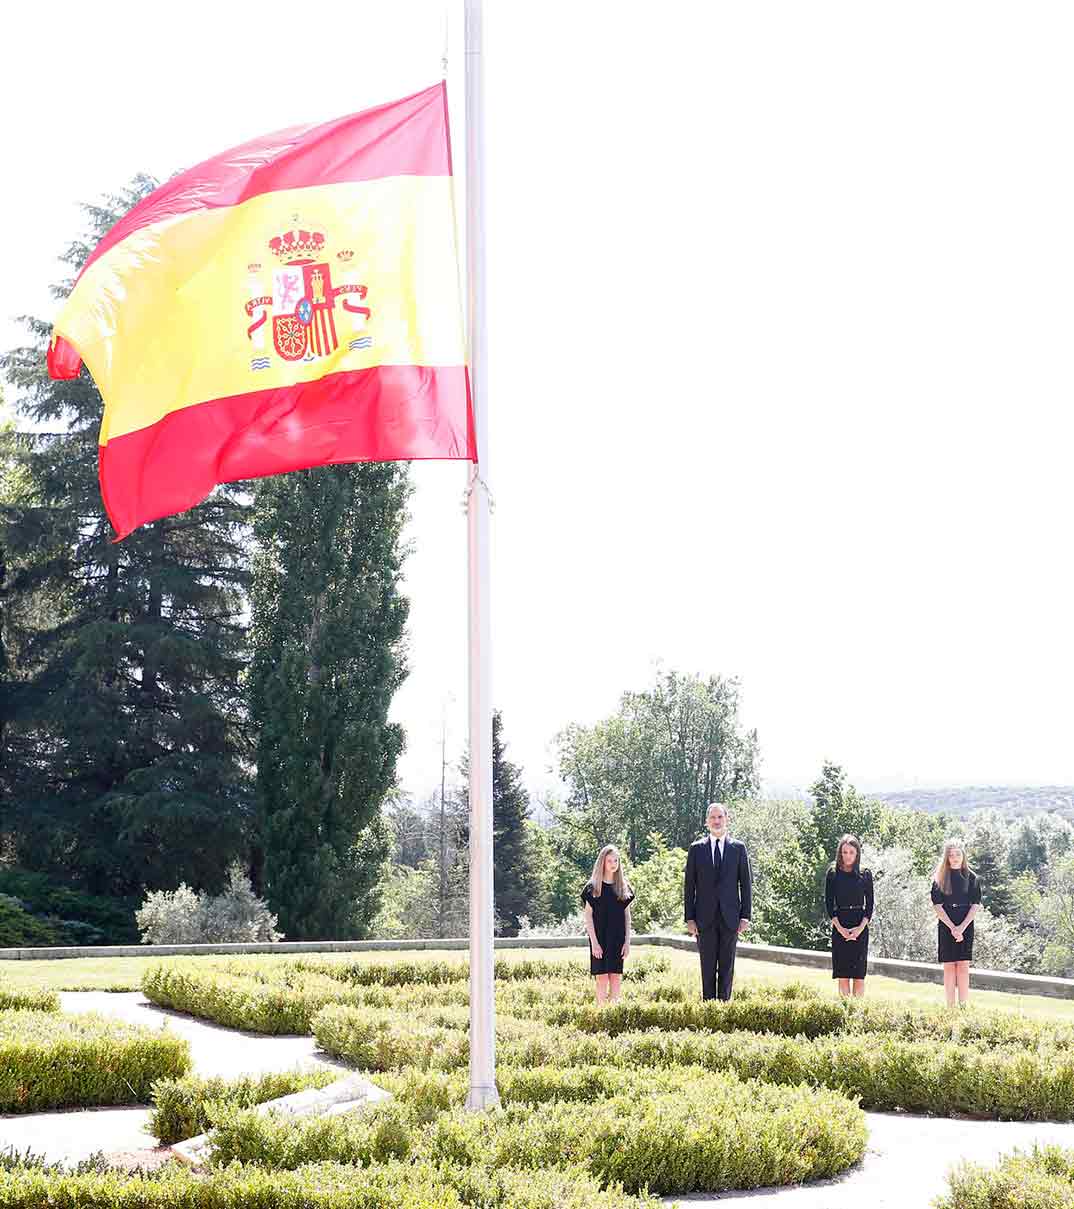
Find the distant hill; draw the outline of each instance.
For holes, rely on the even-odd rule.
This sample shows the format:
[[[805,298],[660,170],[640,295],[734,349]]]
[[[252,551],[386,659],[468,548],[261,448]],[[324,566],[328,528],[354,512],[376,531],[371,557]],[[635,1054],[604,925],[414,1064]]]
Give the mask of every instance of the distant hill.
[[[1000,809],[1015,817],[1047,811],[1055,811],[1074,821],[1074,786],[985,786],[981,787],[957,787],[931,790],[923,789],[873,793],[867,795],[904,808],[946,813],[953,816],[964,816],[977,809]]]

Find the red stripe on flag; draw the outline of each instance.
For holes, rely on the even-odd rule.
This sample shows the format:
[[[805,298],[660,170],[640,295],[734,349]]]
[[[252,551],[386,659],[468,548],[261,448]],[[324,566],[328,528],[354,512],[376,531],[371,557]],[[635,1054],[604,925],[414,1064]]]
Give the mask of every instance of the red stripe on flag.
[[[81,270],[80,277],[98,257],[139,229],[161,220],[203,209],[235,205],[265,193],[287,189],[369,180],[402,175],[451,176],[451,161],[447,122],[446,85],[442,82],[414,95],[323,124],[296,127],[260,137],[205,161],[166,182],[127,213],[98,244]]]
[[[110,440],[100,448],[100,484],[105,507],[119,539],[144,523],[185,510],[204,500],[217,484],[327,464],[378,461],[441,459],[477,461],[468,379],[465,367],[383,366],[326,376],[313,382],[208,401],[173,412],[151,426]]]

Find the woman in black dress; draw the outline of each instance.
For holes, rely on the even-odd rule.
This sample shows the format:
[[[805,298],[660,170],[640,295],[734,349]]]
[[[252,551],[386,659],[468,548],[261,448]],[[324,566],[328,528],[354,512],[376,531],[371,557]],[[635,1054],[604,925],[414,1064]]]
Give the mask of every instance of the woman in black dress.
[[[860,868],[861,852],[860,840],[848,834],[841,837],[836,850],[835,858],[827,873],[825,891],[826,909],[832,923],[832,958],[833,978],[838,979],[839,996],[863,997],[868,957],[868,926],[874,910],[874,891],[871,870]]]
[[[630,908],[634,895],[623,873],[619,852],[614,845],[606,845],[600,852],[594,867],[593,875],[582,891],[585,925],[591,943],[590,969],[595,978],[595,992],[597,1004],[615,1002],[619,999],[624,961],[629,954],[631,925]]]
[[[931,900],[938,919],[938,960],[943,966],[945,995],[948,1006],[965,1005],[969,994],[969,975],[974,935],[973,921],[981,903],[981,888],[979,880],[968,864],[964,845],[959,840],[947,840],[934,875],[931,891]]]

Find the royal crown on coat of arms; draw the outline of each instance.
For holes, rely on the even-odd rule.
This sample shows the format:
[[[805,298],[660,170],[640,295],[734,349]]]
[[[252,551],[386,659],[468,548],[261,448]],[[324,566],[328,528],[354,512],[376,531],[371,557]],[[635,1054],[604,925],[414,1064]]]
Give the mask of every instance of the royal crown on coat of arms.
[[[352,249],[343,248],[336,253],[338,279],[334,281],[326,232],[312,227],[295,226],[268,239],[267,249],[275,263],[264,278],[261,262],[251,261],[248,265],[246,316],[250,321],[246,333],[252,345],[251,370],[268,369],[274,359],[265,348],[265,329],[271,316],[272,343],[276,355],[285,362],[311,361],[334,354],[341,344],[336,312],[337,301],[350,329],[343,334],[349,338],[348,352],[372,346],[372,336],[365,330],[372,311],[362,304],[368,294],[367,286],[359,283]]]

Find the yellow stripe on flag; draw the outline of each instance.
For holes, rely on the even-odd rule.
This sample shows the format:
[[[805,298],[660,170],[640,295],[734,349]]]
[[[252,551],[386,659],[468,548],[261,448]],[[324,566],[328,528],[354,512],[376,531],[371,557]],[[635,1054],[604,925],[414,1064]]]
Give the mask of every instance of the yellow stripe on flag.
[[[314,380],[329,374],[382,366],[448,366],[464,364],[450,177],[401,176],[269,192],[234,206],[200,210],[143,227],[106,251],[81,277],[53,327],[80,352],[107,404],[99,443],[145,428],[174,412],[202,402]],[[319,232],[326,240],[313,259],[328,265],[332,290],[347,285],[367,287],[365,296],[346,292],[337,297],[369,308],[368,320],[335,305],[331,310],[338,347],[307,362],[281,360],[273,346],[273,308],[262,303],[273,295],[275,271],[286,266],[270,249],[270,240],[290,231]],[[248,330],[263,314],[266,320],[251,337]],[[369,347],[349,347],[355,336]],[[252,362],[268,360],[268,367],[252,368]]]

